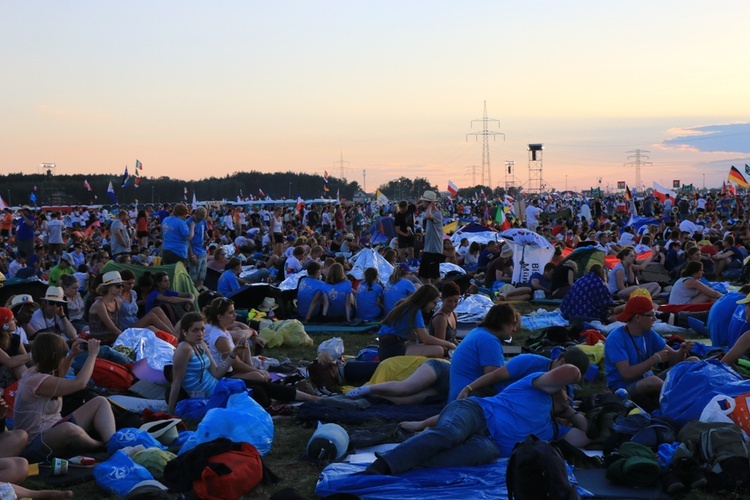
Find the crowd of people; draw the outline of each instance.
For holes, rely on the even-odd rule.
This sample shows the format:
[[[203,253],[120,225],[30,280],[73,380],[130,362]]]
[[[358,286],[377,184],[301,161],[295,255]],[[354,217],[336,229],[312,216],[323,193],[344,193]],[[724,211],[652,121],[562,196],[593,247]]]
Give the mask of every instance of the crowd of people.
[[[573,347],[555,360],[524,354],[506,363],[501,344],[519,329],[519,315],[509,301],[540,297],[559,301],[565,319],[625,323],[607,337],[606,380],[611,390],[622,388],[647,407],[664,382],[652,369],[692,360],[690,341],[671,349],[652,329],[657,301],[677,305],[710,304],[727,296],[716,282],[739,281],[750,239],[741,198],[698,195],[660,201],[651,196],[628,205],[613,197],[588,200],[556,197],[531,200],[521,217],[514,217],[519,204],[445,199],[428,190],[416,201],[378,206],[373,202],[283,207],[257,206],[135,206],[112,209],[81,207],[67,213],[5,208],[0,233],[0,271],[6,280],[43,280],[49,286],[38,300],[28,294],[15,294],[0,311],[0,379],[4,388],[18,381],[13,429],[0,434],[0,481],[22,482],[25,462],[102,449],[115,431],[112,409],[104,398],[95,398],[68,415],[61,415],[61,399],[87,386],[97,356],[129,328],[146,328],[170,337],[176,346],[167,401],[171,413],[183,397],[209,397],[223,377],[243,380],[263,408],[275,402],[314,401],[320,396],[270,382],[269,373],[254,366],[251,355],[265,344],[247,324],[237,321],[235,303],[249,284],[298,279],[293,299],[275,314],[307,322],[379,321],[379,359],[383,365],[414,355],[426,360],[407,380],[359,387],[348,396],[378,395],[398,403],[419,402],[437,396],[449,402],[442,414],[423,422],[404,422],[406,429],[425,431],[377,459],[368,473],[398,473],[419,465],[478,464],[509,454],[514,444],[531,432],[544,439],[563,438],[578,446],[586,445],[586,418],[571,407],[567,387],[578,382],[588,369],[589,357]],[[448,221],[478,221],[499,229],[494,210],[502,210],[516,227],[524,225],[554,245],[555,256],[524,283],[513,283],[514,247],[501,241],[454,241],[443,231]],[[455,310],[463,294],[484,293],[495,303],[477,327],[460,341]],[[367,268],[361,280],[352,279],[350,258],[363,248],[373,248],[393,270],[383,278],[376,267]],[[199,293],[173,291],[170,272],[159,267],[182,263]],[[569,252],[591,246],[610,257],[611,269],[598,260],[581,269]],[[441,262],[461,267],[468,279],[463,288],[440,274]],[[750,345],[743,335],[725,359],[735,362]],[[638,210],[649,222],[630,226],[627,210]]]

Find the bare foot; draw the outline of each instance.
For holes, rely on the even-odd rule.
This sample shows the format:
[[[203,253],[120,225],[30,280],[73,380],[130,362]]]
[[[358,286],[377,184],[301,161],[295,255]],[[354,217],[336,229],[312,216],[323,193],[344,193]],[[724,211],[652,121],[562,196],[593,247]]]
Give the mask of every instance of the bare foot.
[[[404,422],[400,422],[399,426],[404,429],[411,432],[419,432],[423,431],[425,427],[422,421],[405,421]]]

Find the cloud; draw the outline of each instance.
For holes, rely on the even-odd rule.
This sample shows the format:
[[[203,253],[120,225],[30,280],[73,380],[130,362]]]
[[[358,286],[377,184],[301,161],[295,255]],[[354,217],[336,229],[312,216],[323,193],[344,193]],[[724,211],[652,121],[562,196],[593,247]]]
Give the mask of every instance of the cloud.
[[[697,127],[673,129],[669,130],[669,134],[680,134],[675,137],[662,141],[659,146],[668,149],[687,150],[697,152],[717,152],[750,153],[750,123],[739,123],[735,124],[712,125]]]

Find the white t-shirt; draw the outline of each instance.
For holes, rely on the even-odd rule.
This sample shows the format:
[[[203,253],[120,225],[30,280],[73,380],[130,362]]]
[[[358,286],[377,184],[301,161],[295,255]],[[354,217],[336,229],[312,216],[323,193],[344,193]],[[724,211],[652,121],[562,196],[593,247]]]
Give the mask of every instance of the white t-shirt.
[[[234,349],[235,344],[230,334],[217,326],[209,323],[208,322],[205,326],[204,340],[208,347],[212,358],[217,365],[220,365],[224,360],[224,358],[218,350],[215,343],[221,338],[226,338],[230,344],[230,349]],[[233,370],[230,368],[229,373]]]
[[[529,205],[526,209],[526,216],[528,224],[538,224],[538,217],[543,211],[537,207],[533,205]]]
[[[64,222],[60,219],[52,219],[47,221],[48,239],[49,244],[63,244],[62,231],[64,226]]]

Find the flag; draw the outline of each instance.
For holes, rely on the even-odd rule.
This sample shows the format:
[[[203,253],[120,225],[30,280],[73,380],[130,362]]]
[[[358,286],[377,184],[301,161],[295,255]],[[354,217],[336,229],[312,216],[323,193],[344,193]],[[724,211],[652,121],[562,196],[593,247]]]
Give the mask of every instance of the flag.
[[[504,197],[504,200],[509,203],[514,203],[514,198],[506,194]]]
[[[325,169],[323,179],[326,184],[328,183],[328,173]]]
[[[328,192],[329,190],[328,186],[325,183],[323,187],[323,188],[325,192]]]
[[[8,204],[6,203],[2,197],[0,197],[0,210],[4,210],[5,208],[9,208]]]
[[[625,189],[624,196],[625,200],[632,200],[632,194],[628,186],[626,185],[625,184]]]
[[[495,222],[499,224],[501,228],[501,232],[505,230],[510,229],[510,223],[505,216],[504,209],[502,205],[498,204],[497,209],[495,216]]]
[[[29,199],[30,199],[32,203],[36,204],[37,200],[37,198],[34,192],[33,191],[30,195]]]
[[[139,187],[140,183],[142,178],[140,176],[136,176],[135,182],[134,183],[134,187],[137,188]]]
[[[197,198],[195,192],[193,192],[192,202],[192,206],[193,210],[197,209],[198,205]]]
[[[117,201],[112,181],[110,181],[108,187],[107,192],[107,194],[114,205],[118,202]]]
[[[86,190],[90,192],[92,191],[92,189],[90,185],[86,179],[85,178],[83,186]]]
[[[453,197],[456,197],[457,195],[458,189],[456,185],[451,181],[449,179],[448,184],[448,190]]]
[[[750,175],[750,166],[747,164],[745,164],[745,172],[749,177]]]
[[[142,164],[139,160],[136,160],[135,166],[136,172],[137,175],[138,170],[142,170],[143,169]]]
[[[240,188],[239,191],[240,197],[241,197],[245,196],[243,194],[242,188]]]
[[[389,201],[389,200],[379,189],[377,190],[376,191],[376,203],[381,206],[386,205]]]
[[[339,202],[340,200],[340,190],[341,189],[337,188],[336,198]]]
[[[125,170],[123,176],[122,187],[125,188],[128,182],[129,178],[128,168],[126,165]]]
[[[297,212],[301,212],[304,207],[304,201],[298,193],[296,207]]]
[[[266,196],[262,189],[258,188],[260,189],[258,189],[259,195],[261,198],[265,198]]]
[[[676,196],[676,192],[670,190],[655,182],[653,182],[653,192],[654,196],[661,202],[665,202],[667,193],[673,200]]]
[[[184,187],[184,197],[183,195],[184,201],[187,201],[188,189],[187,187]]]
[[[482,188],[481,193],[484,200],[485,201],[487,201],[488,198],[486,194]]]
[[[741,172],[735,167],[731,165],[730,171],[728,177],[728,181],[732,182],[736,184],[740,187],[745,188],[750,187],[750,185],[745,178]]]

